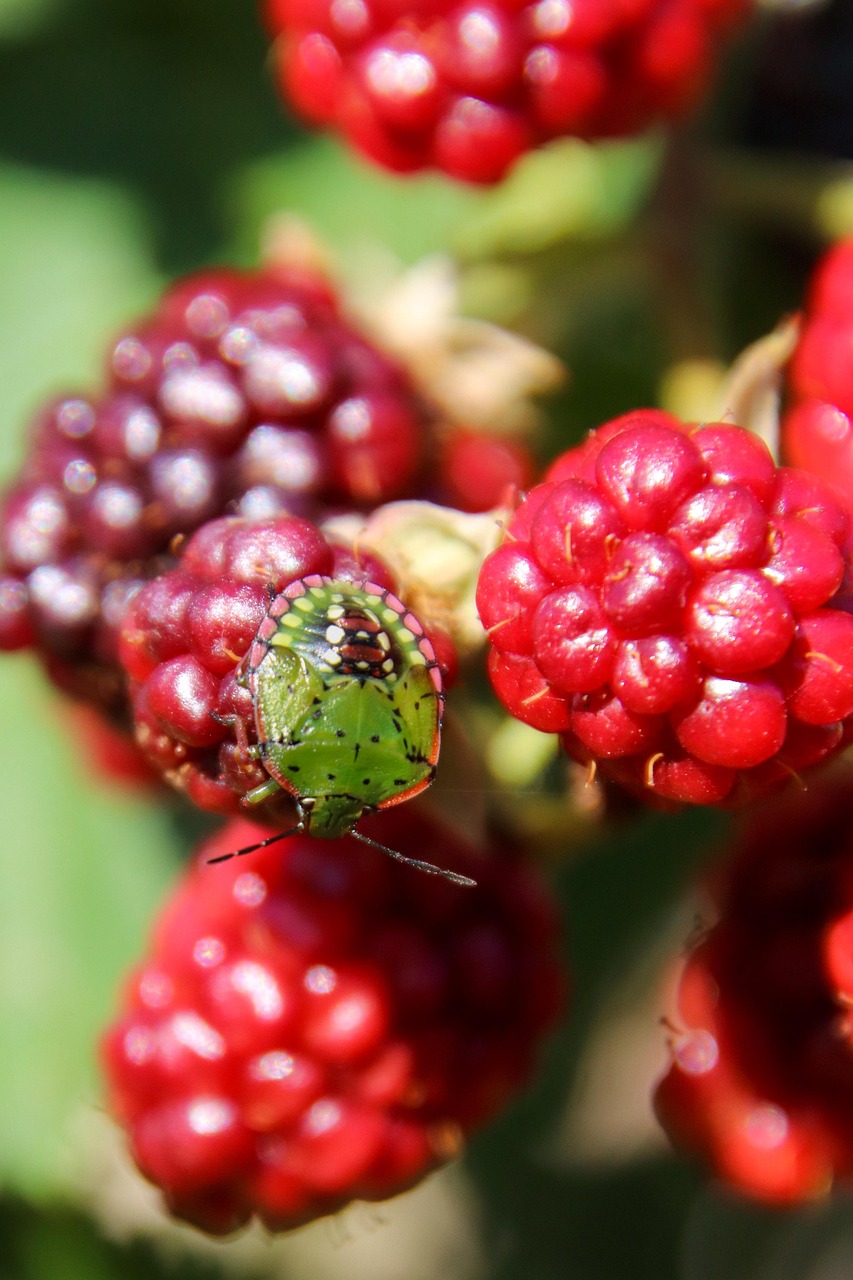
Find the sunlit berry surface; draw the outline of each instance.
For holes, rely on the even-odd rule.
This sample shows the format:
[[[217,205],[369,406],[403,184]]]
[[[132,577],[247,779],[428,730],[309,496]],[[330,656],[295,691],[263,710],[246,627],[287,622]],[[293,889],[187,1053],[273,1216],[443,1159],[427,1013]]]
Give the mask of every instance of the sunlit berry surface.
[[[853,621],[845,606],[850,574],[847,515],[827,484],[804,472],[776,467],[766,446],[752,434],[726,422],[689,428],[662,412],[640,412],[608,423],[552,464],[543,483],[532,490],[509,522],[505,541],[483,564],[477,601],[491,647],[490,670],[493,686],[510,712],[539,730],[559,733],[566,752],[637,790],[665,800],[710,804],[766,791],[841,748],[853,708]]]

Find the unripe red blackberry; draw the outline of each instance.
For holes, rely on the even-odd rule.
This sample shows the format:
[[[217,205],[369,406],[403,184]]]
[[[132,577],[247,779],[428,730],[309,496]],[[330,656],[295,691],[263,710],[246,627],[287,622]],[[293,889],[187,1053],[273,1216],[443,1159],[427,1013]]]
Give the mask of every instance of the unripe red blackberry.
[[[200,808],[226,813],[240,813],[240,798],[270,779],[262,763],[248,752],[258,740],[251,692],[239,677],[244,659],[267,614],[272,599],[290,583],[312,575],[367,579],[383,587],[394,587],[386,569],[374,556],[361,555],[357,566],[349,550],[330,544],[312,523],[295,515],[260,521],[231,516],[203,525],[184,545],[177,567],[143,585],[128,606],[122,628],[118,652],[127,677],[136,740],[147,761]],[[292,819],[292,802],[280,793],[264,805],[272,822],[277,814]]]
[[[492,648],[490,670],[497,695],[515,716],[541,730],[560,733],[565,751],[637,791],[671,802],[720,803],[763,792],[838,751],[853,716],[853,619],[847,611],[850,571],[846,515],[829,489],[813,476],[776,466],[762,441],[734,425],[715,423],[689,428],[669,415],[649,409],[614,420],[557,460],[512,516],[502,545],[484,561],[478,585],[478,608]]]
[[[853,986],[853,840],[851,775],[849,771],[752,818],[710,889],[719,918],[686,961],[679,982],[676,1009],[670,1017],[672,1062],[655,1093],[657,1115],[676,1147],[701,1159],[714,1175],[742,1193],[775,1204],[792,1204],[826,1193],[834,1181],[853,1178],[853,1026],[849,1015]]]
[[[833,247],[821,260],[810,283],[801,328],[789,366],[787,382],[788,407],[782,421],[782,449],[786,459],[834,484],[848,507],[853,509],[853,376],[848,355],[853,337],[853,240],[846,240]]]
[[[260,272],[212,271],[180,281],[167,293],[155,312],[116,341],[108,354],[107,385],[95,398],[69,397],[48,405],[34,422],[22,472],[6,494],[0,517],[0,649],[35,647],[58,686],[126,721],[126,698],[116,642],[128,602],[144,581],[170,567],[172,540],[227,512],[256,519],[370,508],[398,496],[443,498],[448,492],[429,446],[436,423],[400,364],[377,348],[342,315],[333,287],[315,272],[283,267]]]
[[[275,37],[278,72],[283,94],[313,124],[336,126],[358,150],[392,171],[406,172],[434,166],[459,179],[486,184],[498,180],[521,154],[546,140],[565,135],[593,138],[636,133],[655,120],[680,115],[700,98],[711,74],[720,39],[749,8],[744,0],[630,0],[585,0],[582,6],[562,0],[478,0],[474,3],[427,5],[410,2],[389,7],[367,0],[344,6],[329,0],[265,0],[266,25]]]
[[[541,883],[510,855],[479,858],[457,836],[409,810],[402,821],[390,813],[381,830],[398,848],[477,876],[477,888],[465,890],[392,863],[350,839],[319,842],[301,836],[216,868],[206,861],[266,834],[247,822],[233,821],[205,846],[155,924],[151,951],[125,987],[119,1017],[104,1037],[103,1056],[111,1109],[128,1132],[133,1156],[143,1173],[161,1188],[171,1213],[213,1234],[228,1234],[255,1216],[276,1231],[337,1210],[353,1198],[383,1199],[405,1189],[459,1150],[463,1138],[503,1108],[529,1077],[538,1045],[559,1009],[563,984],[557,954],[555,911]]]

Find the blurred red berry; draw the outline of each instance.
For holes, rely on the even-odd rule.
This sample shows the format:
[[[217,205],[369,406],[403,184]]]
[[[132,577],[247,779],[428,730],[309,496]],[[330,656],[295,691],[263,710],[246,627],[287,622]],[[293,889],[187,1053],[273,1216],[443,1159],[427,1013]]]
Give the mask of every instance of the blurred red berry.
[[[387,169],[403,173],[434,166],[454,177],[476,183],[495,183],[525,151],[555,137],[569,135],[591,138],[632,134],[658,119],[681,115],[699,100],[710,79],[720,40],[750,7],[744,0],[586,0],[569,4],[567,0],[476,0],[472,3],[426,5],[413,2],[388,6],[369,0],[342,5],[336,0],[266,0],[264,17],[276,43],[277,71],[283,94],[312,124],[337,126],[353,146]]]
[[[131,1151],[142,1172],[161,1189],[172,1213],[215,1235],[234,1231],[255,1216],[274,1231],[335,1211],[353,1198],[382,1199],[405,1189],[458,1150],[465,1134],[485,1124],[526,1083],[541,1039],[560,1009],[563,987],[554,906],[534,873],[503,850],[481,857],[449,831],[409,809],[405,818],[390,813],[381,834],[403,853],[437,860],[478,880],[477,888],[463,889],[398,865],[349,839],[320,842],[301,836],[218,867],[207,860],[264,837],[267,831],[242,821],[233,821],[207,843],[156,921],[150,952],[125,987],[119,1016],[104,1038],[102,1055],[112,1111],[128,1133]]]
[[[792,1204],[826,1193],[834,1181],[853,1177],[853,1038],[849,1013],[853,990],[853,781],[848,770],[800,795],[753,816],[710,887],[719,918],[686,961],[679,982],[676,1010],[670,1017],[672,1063],[655,1090],[656,1112],[675,1146],[701,1159],[717,1177],[744,1194],[775,1204]]]
[[[800,332],[788,371],[788,407],[782,422],[782,449],[787,460],[835,485],[848,508],[853,508],[853,382],[849,354],[853,336],[853,240],[843,241],[829,250],[819,262],[809,286]]]

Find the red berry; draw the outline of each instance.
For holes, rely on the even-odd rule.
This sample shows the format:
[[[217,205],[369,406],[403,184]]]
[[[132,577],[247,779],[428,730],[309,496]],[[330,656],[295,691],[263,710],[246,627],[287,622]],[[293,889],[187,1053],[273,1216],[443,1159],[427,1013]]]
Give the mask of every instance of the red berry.
[[[746,7],[742,0],[640,0],[626,5],[614,0],[520,0],[478,0],[432,7],[408,0],[390,5],[378,0],[343,7],[325,0],[265,1],[266,24],[276,40],[276,58],[282,91],[312,123],[336,125],[355,147],[392,171],[406,172],[432,166],[470,182],[487,183],[500,179],[520,154],[552,137],[572,133],[589,138],[636,132],[657,118],[681,114],[696,101],[707,81],[719,39]]]
[[[788,407],[782,422],[782,447],[786,458],[794,464],[818,475],[835,487],[849,508],[853,506],[853,428],[850,416],[853,411],[853,380],[850,373],[849,349],[853,333],[853,276],[850,269],[852,240],[845,240],[834,246],[820,260],[810,283],[800,331],[788,372]]]
[[[450,433],[444,444],[441,468],[450,504],[465,511],[484,512],[511,501],[517,493],[530,487],[533,476],[533,461],[528,452],[517,440],[459,429]]]
[[[844,769],[810,791],[759,812],[740,833],[722,871],[715,874],[711,889],[719,919],[687,960],[680,977],[676,1010],[672,1015],[671,1065],[655,1091],[656,1112],[674,1144],[699,1157],[719,1179],[744,1194],[777,1205],[795,1204],[826,1193],[835,1179],[848,1182],[853,1174],[853,1128],[850,1124],[849,1100],[853,1077],[853,1041],[850,1036],[849,1003],[853,975],[851,773]]]
[[[544,731],[559,732],[565,750],[580,761],[600,761],[605,773],[634,788],[670,801],[713,803],[749,798],[839,751],[853,710],[853,617],[846,611],[850,566],[845,512],[818,478],[774,464],[764,444],[742,429],[725,423],[689,428],[667,414],[647,410],[615,419],[561,457],[513,514],[504,543],[484,561],[476,601],[494,652],[489,665],[495,691],[512,714]]]
[[[155,926],[151,955],[126,989],[121,1016],[104,1037],[102,1053],[112,1110],[126,1129],[138,1167],[162,1190],[172,1213],[213,1234],[227,1234],[256,1216],[273,1231],[334,1211],[353,1198],[382,1198],[404,1189],[454,1152],[442,1134],[464,1134],[485,1123],[526,1080],[536,1046],[558,1011],[562,981],[557,960],[554,909],[531,872],[504,851],[482,858],[445,829],[410,811],[403,822],[391,814],[381,833],[403,852],[429,855],[478,878],[471,891],[427,879],[350,840],[315,842],[301,836],[223,866],[208,866],[208,859],[264,837],[264,829],[234,821],[204,847]],[[316,926],[323,918],[337,923],[326,932]]]

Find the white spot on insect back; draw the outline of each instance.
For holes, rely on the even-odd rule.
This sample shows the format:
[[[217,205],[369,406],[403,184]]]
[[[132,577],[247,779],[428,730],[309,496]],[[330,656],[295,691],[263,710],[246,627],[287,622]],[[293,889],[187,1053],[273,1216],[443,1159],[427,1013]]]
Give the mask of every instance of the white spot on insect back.
[[[325,637],[330,646],[339,645],[343,640],[345,636],[344,630],[340,627],[336,625],[330,625],[326,630]]]

